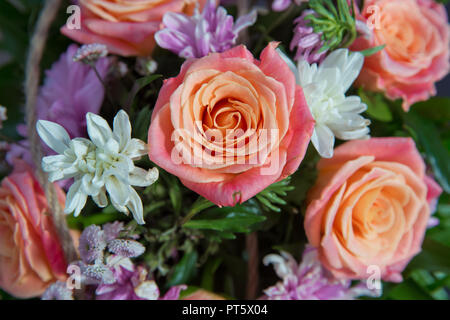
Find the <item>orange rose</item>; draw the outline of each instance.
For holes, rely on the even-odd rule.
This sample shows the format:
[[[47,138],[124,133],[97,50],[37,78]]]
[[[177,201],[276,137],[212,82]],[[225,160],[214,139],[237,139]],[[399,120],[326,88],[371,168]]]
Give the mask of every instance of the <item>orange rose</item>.
[[[295,78],[288,66],[276,51],[277,43],[271,43],[263,50],[260,62],[242,45],[222,53],[214,53],[200,59],[192,59],[185,62],[179,75],[166,81],[161,89],[152,116],[152,120],[149,130],[149,156],[151,160],[164,169],[180,178],[183,184],[219,206],[233,206],[249,199],[273,183],[285,178],[295,172],[304,156],[312,134],[314,122],[300,87],[296,85]]]
[[[450,36],[447,13],[444,6],[431,0],[366,0],[359,19],[373,28],[371,36],[358,38],[350,49],[357,51],[381,45],[386,45],[383,50],[367,58],[356,84],[366,87],[369,90],[385,92],[388,97],[392,99],[403,98],[403,108],[407,111],[411,105],[418,101],[427,100],[429,96],[436,94],[434,83],[444,77],[450,71],[449,56]]]
[[[225,300],[225,298],[221,296],[216,294],[202,289],[199,289],[194,292],[188,295],[181,300]]]
[[[160,28],[164,14],[167,12],[180,12],[188,14],[192,14],[195,7],[199,3],[201,8],[207,0],[143,0],[139,1],[131,0],[79,0],[79,4],[82,12],[81,23],[81,29],[69,29],[67,25],[63,26],[61,30],[63,34],[76,41],[87,44],[92,43],[99,43],[107,45],[109,52],[124,56],[146,56],[150,55],[155,45],[154,35]]]
[[[41,295],[52,282],[66,279],[66,265],[62,249],[50,218],[45,194],[37,181],[23,163],[18,165],[13,173],[2,181],[0,189],[0,287],[11,295],[22,298],[35,297]],[[64,197],[61,191],[61,201]]]
[[[373,138],[366,141],[359,140],[348,142],[335,149],[334,157],[330,159],[322,159],[318,164],[319,178],[309,197],[310,202],[306,212],[305,223],[306,234],[310,243],[319,250],[319,257],[324,266],[330,270],[337,278],[352,279],[364,279],[370,276],[369,266],[377,266],[383,280],[397,282],[402,280],[401,273],[411,259],[420,251],[430,214],[430,204],[441,192],[440,187],[430,178],[425,175],[425,165],[411,138]]]

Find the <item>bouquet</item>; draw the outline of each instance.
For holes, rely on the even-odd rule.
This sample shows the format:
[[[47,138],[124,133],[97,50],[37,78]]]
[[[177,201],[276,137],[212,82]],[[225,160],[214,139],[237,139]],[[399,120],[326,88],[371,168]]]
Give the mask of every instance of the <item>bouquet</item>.
[[[445,1],[423,0],[258,0],[140,0],[91,0],[61,1],[8,0],[0,2],[0,136],[1,140],[0,227],[0,299],[37,298],[48,300],[210,300],[448,299],[450,280],[450,176],[449,159],[450,90],[443,80],[450,71],[450,30]]]

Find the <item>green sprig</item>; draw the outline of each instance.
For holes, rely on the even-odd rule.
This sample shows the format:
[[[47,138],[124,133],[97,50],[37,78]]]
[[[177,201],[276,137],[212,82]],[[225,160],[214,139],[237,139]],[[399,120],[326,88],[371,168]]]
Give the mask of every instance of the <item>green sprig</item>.
[[[293,191],[294,187],[289,185],[291,180],[289,176],[288,178],[273,184],[258,194],[256,198],[264,207],[272,211],[279,212],[282,210],[278,206],[286,205],[288,203],[281,197],[285,197],[289,191]]]
[[[324,44],[319,51],[320,52],[331,50],[341,47],[347,47],[351,45],[356,38],[357,34],[354,14],[354,10],[349,7],[347,0],[336,0],[337,7],[332,0],[311,0],[309,3],[310,8],[315,11],[315,14],[306,15],[305,19],[310,21],[307,25],[313,28],[314,32],[322,34],[321,38]],[[352,7],[353,9],[353,0],[352,2]]]

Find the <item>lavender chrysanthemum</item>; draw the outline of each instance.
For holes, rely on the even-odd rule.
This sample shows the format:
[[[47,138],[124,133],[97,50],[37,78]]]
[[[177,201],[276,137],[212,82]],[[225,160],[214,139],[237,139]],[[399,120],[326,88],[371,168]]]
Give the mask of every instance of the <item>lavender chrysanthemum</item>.
[[[162,297],[160,297],[160,291],[155,281],[149,280],[147,271],[142,267],[132,265],[128,266],[121,265],[117,265],[113,270],[115,281],[114,283],[108,284],[104,283],[98,286],[96,290],[96,299],[101,300],[177,300],[181,290],[186,289],[186,286],[179,286],[173,287]]]
[[[363,282],[355,286],[351,286],[351,281],[334,279],[320,263],[317,250],[311,247],[307,247],[304,252],[300,266],[289,253],[283,252],[279,255],[273,254],[267,256],[263,259],[265,265],[273,264],[277,274],[282,280],[275,285],[263,291],[269,300],[315,300],[354,299],[360,296],[377,296],[380,294],[374,290],[369,290]]]
[[[116,221],[112,223],[108,223],[104,225],[103,226],[103,230],[106,242],[108,242],[118,238],[120,234],[124,229],[124,225],[123,222]]]
[[[315,33],[312,26],[308,26],[309,20],[305,18],[310,14],[314,14],[314,10],[305,10],[294,22],[295,25],[293,38],[290,44],[291,51],[296,50],[296,54],[294,60],[298,61],[302,59],[307,61],[310,64],[317,63],[319,64],[326,56],[327,51],[326,50],[319,52],[322,47],[324,43],[321,39],[321,33]]]
[[[136,241],[132,240],[114,239],[116,240],[113,240],[108,243],[108,247],[109,251],[119,256],[126,258],[130,258],[137,257],[141,255],[145,252],[145,247],[140,243]]]
[[[300,5],[304,2],[308,2],[308,0],[274,0],[272,4],[272,10],[275,11],[283,11],[287,9],[292,3],[293,2],[298,5]]]
[[[90,265],[85,265],[82,269],[82,273],[83,275],[89,283],[110,284],[114,283],[117,280],[114,273],[109,265],[105,265],[101,263]]]
[[[253,11],[249,14],[241,17],[234,23],[233,17],[227,14],[226,9],[221,6],[217,7],[216,0],[209,0],[200,14],[198,7],[192,17],[183,14],[170,12],[164,14],[163,21],[165,28],[159,31],[155,35],[155,39],[158,45],[175,53],[184,58],[200,58],[207,55],[212,52],[222,52],[231,48],[235,43],[238,36],[239,32],[255,23],[257,15],[256,11]]]
[[[97,261],[101,261],[103,258],[103,253],[105,249],[107,244],[105,238],[104,231],[99,227],[95,225],[91,225],[86,228],[82,233],[79,240],[79,248],[80,256],[84,263],[88,264],[93,263]]]
[[[49,286],[41,297],[41,300],[74,300],[73,295],[73,291],[68,288],[66,283],[61,281],[57,281]]]

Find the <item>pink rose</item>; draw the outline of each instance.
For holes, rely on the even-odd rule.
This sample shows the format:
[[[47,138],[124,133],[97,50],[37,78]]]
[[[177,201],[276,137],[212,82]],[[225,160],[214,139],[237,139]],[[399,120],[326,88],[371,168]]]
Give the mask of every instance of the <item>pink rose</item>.
[[[304,224],[309,242],[319,250],[319,257],[324,266],[330,270],[339,279],[364,279],[370,276],[369,266],[378,266],[383,280],[397,282],[402,281],[401,273],[412,258],[419,253],[430,215],[430,203],[439,196],[442,190],[433,180],[425,175],[425,165],[411,138],[373,138],[365,141],[359,140],[348,142],[335,149],[334,157],[330,159],[323,159],[318,163],[319,177],[309,196],[309,201]]]
[[[226,300],[225,298],[219,295],[202,289],[199,289],[183,298],[182,300]]]
[[[369,90],[385,92],[388,98],[393,99],[403,98],[403,110],[408,111],[411,105],[419,101],[427,100],[429,96],[437,94],[434,83],[447,75],[450,69],[449,58],[450,36],[447,13],[444,6],[431,0],[366,0],[359,19],[374,28],[370,36],[358,38],[352,46],[352,50],[358,51],[381,45],[386,45],[383,50],[367,58],[357,83]]]
[[[232,206],[244,202],[275,182],[284,179],[295,171],[303,158],[312,134],[314,122],[304,98],[302,90],[295,82],[294,74],[276,51],[277,43],[270,43],[261,54],[261,61],[257,61],[244,46],[239,46],[223,53],[214,53],[200,59],[193,59],[186,61],[177,77],[166,80],[161,90],[153,112],[148,138],[150,159],[165,170],[179,177],[184,185],[220,206]]]
[[[11,295],[22,298],[35,297],[41,295],[52,282],[66,279],[66,265],[62,249],[50,218],[45,194],[37,181],[29,170],[24,164],[18,163],[13,173],[2,180],[0,188],[0,287]],[[61,201],[64,201],[64,194],[60,192]]]
[[[182,12],[188,14],[192,14],[195,7],[199,3],[201,8],[207,0],[159,0],[161,1],[147,0],[136,1],[128,0],[120,1],[110,0],[79,0],[78,2],[81,7],[81,29],[71,29],[65,24],[61,29],[61,33],[78,42],[87,44],[92,43],[99,43],[107,45],[109,52],[124,56],[149,56],[155,46],[154,33],[160,29],[163,17],[166,12]]]

